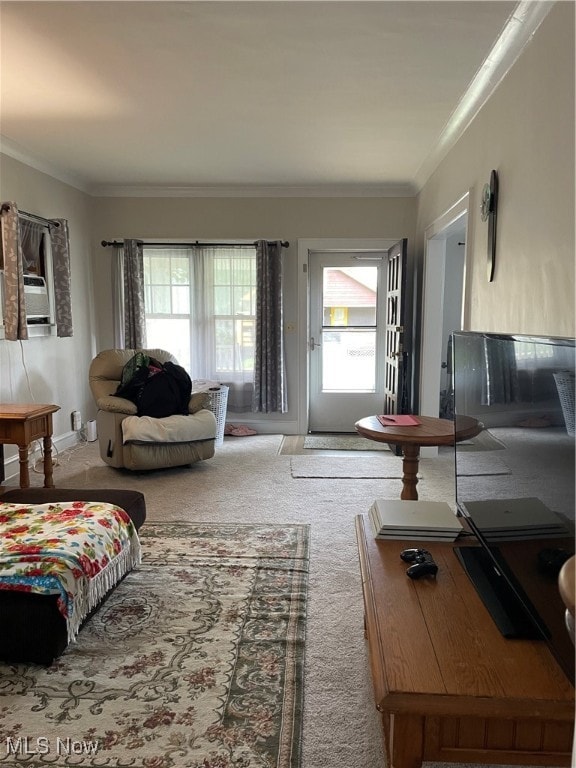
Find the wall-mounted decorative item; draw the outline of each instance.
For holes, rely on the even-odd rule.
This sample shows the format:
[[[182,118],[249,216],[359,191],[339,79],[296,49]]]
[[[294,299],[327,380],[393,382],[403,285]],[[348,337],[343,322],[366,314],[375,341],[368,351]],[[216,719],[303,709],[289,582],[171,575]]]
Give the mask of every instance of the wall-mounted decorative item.
[[[496,170],[492,170],[489,183],[485,184],[482,192],[481,207],[481,213],[482,221],[488,221],[487,252],[487,274],[489,282],[493,281],[496,255],[496,235],[498,192],[498,175]]]

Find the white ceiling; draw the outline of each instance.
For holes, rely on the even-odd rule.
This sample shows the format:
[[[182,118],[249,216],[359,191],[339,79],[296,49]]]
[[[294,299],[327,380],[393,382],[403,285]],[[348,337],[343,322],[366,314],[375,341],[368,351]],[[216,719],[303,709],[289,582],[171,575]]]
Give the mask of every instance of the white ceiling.
[[[94,194],[224,193],[253,191],[322,194],[413,194],[503,76],[551,5],[532,2],[341,1],[233,2],[206,1],[0,2],[1,48],[0,128],[3,138],[1,150]]]

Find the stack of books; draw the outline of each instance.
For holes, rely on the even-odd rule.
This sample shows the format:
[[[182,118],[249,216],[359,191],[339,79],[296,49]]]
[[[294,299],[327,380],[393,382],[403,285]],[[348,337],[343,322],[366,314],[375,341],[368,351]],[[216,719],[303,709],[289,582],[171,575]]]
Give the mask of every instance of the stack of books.
[[[536,497],[509,499],[495,499],[467,502],[463,505],[464,510],[471,518],[474,525],[487,541],[504,541],[525,540],[545,538],[560,538],[571,535],[565,520]]]
[[[463,530],[461,522],[447,503],[440,502],[376,499],[369,510],[369,516],[375,537],[379,539],[411,539],[423,541],[454,541]]]

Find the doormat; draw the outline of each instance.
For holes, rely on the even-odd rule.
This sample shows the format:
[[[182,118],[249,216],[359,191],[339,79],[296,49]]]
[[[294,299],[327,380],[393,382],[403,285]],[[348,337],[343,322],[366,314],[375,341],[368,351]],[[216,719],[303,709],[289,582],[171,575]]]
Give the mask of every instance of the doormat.
[[[81,630],[77,640],[49,667],[0,663],[0,766],[46,765],[121,768],[204,768],[208,766],[268,766],[298,768],[300,761],[309,525],[229,525],[147,522],[140,532],[144,560],[120,584]]]
[[[291,474],[293,478],[328,478],[351,479],[369,479],[374,478],[397,479],[402,478],[402,459],[391,454],[390,456],[357,458],[335,458],[327,456],[295,456],[291,458]]]
[[[390,451],[387,444],[378,442],[354,435],[307,435],[304,439],[303,447],[306,449],[325,450],[368,451]]]

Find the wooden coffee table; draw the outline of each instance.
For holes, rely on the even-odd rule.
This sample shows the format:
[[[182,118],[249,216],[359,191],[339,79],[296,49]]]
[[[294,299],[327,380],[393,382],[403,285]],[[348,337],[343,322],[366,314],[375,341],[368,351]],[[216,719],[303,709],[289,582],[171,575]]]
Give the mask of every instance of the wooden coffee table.
[[[28,488],[30,484],[28,465],[28,459],[29,447],[33,440],[43,439],[44,464],[44,487],[49,488],[54,487],[52,457],[51,453],[52,445],[52,414],[59,410],[59,406],[51,404],[0,404],[0,444],[13,444],[18,445],[20,470],[20,488]]]
[[[403,452],[403,487],[400,498],[404,500],[418,500],[417,488],[420,446],[433,446],[452,445],[456,442],[472,438],[481,432],[484,427],[478,420],[465,416],[458,416],[455,421],[426,416],[417,416],[421,423],[413,426],[383,426],[375,415],[360,419],[355,425],[356,431],[365,438],[383,443],[400,445]]]
[[[367,515],[355,519],[365,613],[365,627],[376,706],[381,715],[389,767],[398,768],[417,768],[425,761],[442,762],[570,766],[574,721],[574,689],[544,641],[505,639],[500,633],[454,553],[452,543],[426,541],[426,546],[439,566],[438,577],[413,580],[406,576],[406,564],[398,557],[403,548],[419,546],[417,541],[375,540]]]

